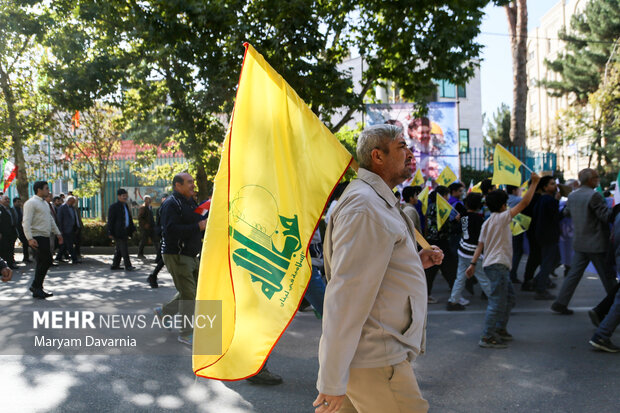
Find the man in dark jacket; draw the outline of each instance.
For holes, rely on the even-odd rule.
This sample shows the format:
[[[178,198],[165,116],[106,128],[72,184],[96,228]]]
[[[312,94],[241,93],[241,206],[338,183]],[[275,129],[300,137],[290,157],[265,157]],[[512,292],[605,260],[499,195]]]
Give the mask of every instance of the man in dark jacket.
[[[549,277],[559,260],[560,215],[557,187],[554,177],[548,176],[543,176],[538,185],[538,190],[542,191],[541,195],[536,205],[536,210],[534,216],[536,217],[535,230],[535,234],[536,240],[541,250],[541,262],[540,269],[535,278],[535,289],[536,293],[534,299],[539,300],[551,300],[557,298],[546,290],[549,284]]]
[[[157,210],[154,230],[154,234],[155,238],[154,240],[156,251],[156,267],[146,280],[152,288],[158,288],[159,284],[157,278],[159,272],[160,272],[164,265],[163,259],[161,251],[162,230],[161,217],[161,206],[165,201],[168,197],[168,195],[164,194],[161,199],[160,209],[159,207]]]
[[[172,182],[173,193],[161,206],[162,243],[161,248],[164,262],[173,279],[178,292],[170,302],[154,310],[160,319],[167,315],[172,316],[178,313],[184,316],[184,320],[193,316],[194,311],[199,265],[198,255],[201,249],[202,233],[207,225],[201,214],[194,212],[198,205],[193,198],[194,194],[194,181],[191,175],[184,173],[175,175]],[[184,325],[180,330],[178,340],[184,344],[193,345],[193,329],[191,325]]]
[[[72,196],[69,196],[66,202],[59,207],[57,211],[57,217],[59,230],[61,231],[64,241],[63,245],[60,248],[56,260],[60,262],[66,251],[68,252],[73,264],[79,263],[74,249],[75,237],[75,229],[77,228],[78,222],[77,215],[74,206],[76,202],[76,198]]]
[[[128,238],[132,236],[136,229],[132,219],[131,212],[127,204],[128,194],[125,189],[121,188],[117,191],[118,201],[109,207],[108,216],[108,234],[110,238],[115,240],[115,244],[116,248],[111,269],[114,270],[120,269],[120,261],[122,256],[126,271],[131,271],[135,269],[131,264],[128,249]]]
[[[138,216],[138,220],[140,231],[140,241],[138,251],[138,258],[144,259],[144,248],[150,238],[156,247],[156,241],[154,235],[154,229],[155,223],[151,203],[151,197],[147,194],[144,198],[144,205],[139,208]]]
[[[11,269],[16,269],[17,267],[14,257],[15,242],[18,238],[17,227],[17,214],[10,206],[10,198],[6,195],[2,195],[0,198],[0,255]]]
[[[34,262],[30,258],[30,250],[27,239],[24,233],[22,224],[23,218],[23,212],[21,199],[19,197],[15,197],[13,200],[14,209],[17,215],[17,227],[18,237],[23,247],[23,261],[21,262],[28,263]]]
[[[612,267],[606,264],[606,255],[610,246],[610,222],[612,215],[612,211],[607,205],[603,196],[594,190],[599,185],[600,177],[595,170],[587,168],[579,172],[580,187],[569,195],[565,212],[572,218],[574,229],[573,245],[574,253],[569,271],[564,281],[557,300],[552,304],[551,309],[555,312],[566,315],[573,314],[573,311],[567,308],[569,302],[590,261],[592,261],[607,293],[612,293],[617,285],[617,281]]]

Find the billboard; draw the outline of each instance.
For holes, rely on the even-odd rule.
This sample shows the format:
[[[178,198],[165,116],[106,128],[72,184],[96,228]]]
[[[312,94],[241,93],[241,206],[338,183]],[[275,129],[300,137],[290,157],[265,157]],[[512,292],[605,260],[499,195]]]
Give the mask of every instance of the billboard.
[[[368,119],[368,125],[388,123],[403,127],[405,138],[409,147],[415,155],[416,168],[420,168],[425,179],[435,180],[447,165],[460,179],[459,148],[459,140],[456,102],[431,102],[428,106],[428,113],[426,117],[414,118],[414,104],[410,103],[380,104],[366,104],[366,112]],[[410,181],[406,181],[403,185],[408,185]]]

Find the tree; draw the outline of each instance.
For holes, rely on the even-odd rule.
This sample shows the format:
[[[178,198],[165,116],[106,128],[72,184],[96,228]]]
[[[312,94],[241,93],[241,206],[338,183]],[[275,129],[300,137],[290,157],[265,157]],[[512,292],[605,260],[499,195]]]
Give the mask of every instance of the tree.
[[[430,4],[413,0],[404,5],[386,2],[290,0],[218,1],[195,0],[150,2],[77,0],[59,0],[51,4],[58,24],[48,42],[56,58],[49,68],[52,85],[50,92],[58,103],[69,109],[85,108],[101,97],[113,101],[123,108],[128,135],[141,142],[160,146],[175,142],[191,161],[200,193],[208,192],[218,164],[220,146],[232,107],[242,59],[242,41],[251,42],[335,133],[362,107],[367,91],[387,78],[397,84],[405,98],[424,106],[435,88],[432,80],[439,78],[462,84],[472,75],[481,46],[475,41],[486,0],[446,0]],[[337,67],[347,58],[350,48],[357,48],[365,58],[365,72],[359,90],[353,86],[351,73],[341,73]],[[333,119],[340,108],[346,109],[341,119]]]
[[[35,12],[42,2],[31,0],[12,0],[0,2],[0,135],[10,147],[18,170],[16,180],[18,195],[24,200],[28,199],[28,172],[24,153],[27,148],[36,149],[49,124],[52,112],[48,99],[40,90],[41,82],[39,67],[44,55],[42,48],[38,47],[38,42],[42,37],[49,22],[42,16]]]
[[[55,118],[56,125],[54,137],[57,147],[61,149],[65,157],[64,161],[70,163],[72,168],[76,173],[81,183],[79,188],[74,191],[76,195],[88,197],[100,194],[100,207],[102,222],[106,221],[106,213],[104,206],[108,174],[116,169],[113,157],[118,151],[120,147],[122,125],[120,111],[109,105],[97,103],[93,106],[80,114],[80,127],[74,129],[71,124],[70,117],[66,114],[57,114]]]
[[[484,146],[491,149],[495,147],[498,143],[508,148],[512,143],[510,135],[511,127],[511,112],[509,107],[504,102],[501,105],[493,115],[491,119],[486,119],[484,142]]]
[[[527,83],[527,23],[528,19],[527,6],[527,0],[512,0],[508,4],[504,4],[508,19],[509,33],[511,37],[511,47],[513,67],[513,100],[510,133],[510,139],[513,145],[519,147],[525,147],[526,143],[526,117],[527,95],[528,88]]]

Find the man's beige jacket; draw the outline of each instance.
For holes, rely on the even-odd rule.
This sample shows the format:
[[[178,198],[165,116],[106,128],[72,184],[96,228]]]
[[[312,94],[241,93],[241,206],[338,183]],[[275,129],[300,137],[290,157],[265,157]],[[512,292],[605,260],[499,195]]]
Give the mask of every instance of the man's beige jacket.
[[[413,223],[399,208],[398,201],[386,183],[377,175],[360,167],[357,179],[351,183],[341,197],[328,222],[324,245],[325,274],[329,280],[325,295],[322,336],[320,340],[319,355],[320,366],[317,387],[320,392],[330,395],[345,395],[350,368],[370,368],[394,365],[406,359],[412,362],[419,353],[424,351],[427,299],[426,279],[413,234]]]

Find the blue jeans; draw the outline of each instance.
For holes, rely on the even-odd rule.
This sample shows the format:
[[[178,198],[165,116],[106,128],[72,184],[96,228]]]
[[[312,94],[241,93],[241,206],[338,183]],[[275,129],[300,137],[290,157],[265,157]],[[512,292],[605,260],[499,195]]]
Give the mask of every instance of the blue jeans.
[[[617,282],[613,269],[607,265],[606,257],[606,253],[588,253],[575,251],[571,263],[570,269],[564,281],[556,302],[563,305],[567,306],[571,299],[578,284],[582,277],[584,272],[590,261],[592,261],[605,289],[608,294],[612,292],[616,286]]]
[[[325,284],[322,278],[320,271],[318,267],[312,266],[312,272],[311,276],[305,296],[307,300],[314,308],[318,314],[322,317],[323,313],[323,306],[325,291]]]
[[[606,339],[610,339],[617,326],[620,324],[620,288],[615,296],[614,302],[611,308],[608,313],[602,321],[596,331],[594,335],[597,336],[602,337]]]
[[[471,258],[468,258],[458,255],[458,264],[457,277],[454,283],[449,301],[456,304],[462,296],[462,292],[465,286],[466,280],[466,276],[465,272],[471,262]],[[476,266],[474,275],[478,281],[482,290],[487,296],[490,294],[491,284],[482,267],[482,259],[479,259]]]
[[[510,270],[505,265],[499,264],[493,264],[483,268],[490,282],[490,294],[487,294],[488,298],[488,304],[486,312],[483,332],[482,337],[491,337],[495,336],[498,329],[506,329],[510,313],[515,304],[515,293],[510,280]]]
[[[542,258],[539,272],[535,277],[535,288],[537,293],[543,293],[547,290],[547,286],[549,282],[549,277],[555,268],[560,255],[558,244],[540,244]]]

